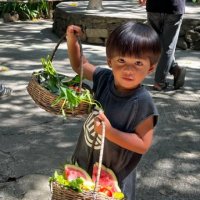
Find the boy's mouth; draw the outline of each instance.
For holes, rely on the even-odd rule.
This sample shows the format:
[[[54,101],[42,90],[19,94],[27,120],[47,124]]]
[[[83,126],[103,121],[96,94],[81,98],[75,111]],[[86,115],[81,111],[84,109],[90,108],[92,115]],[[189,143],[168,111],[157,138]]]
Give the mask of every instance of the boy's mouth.
[[[123,76],[122,79],[126,81],[133,81],[134,80],[133,77],[128,76],[127,78],[127,76]]]

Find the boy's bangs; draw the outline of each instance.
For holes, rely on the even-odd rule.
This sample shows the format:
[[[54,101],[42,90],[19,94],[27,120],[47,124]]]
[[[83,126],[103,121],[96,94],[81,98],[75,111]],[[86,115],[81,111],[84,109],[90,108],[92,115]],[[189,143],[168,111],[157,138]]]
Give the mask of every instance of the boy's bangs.
[[[146,54],[151,54],[152,56],[153,51],[152,51],[154,48],[154,44],[153,46],[152,41],[148,40],[148,38],[145,38],[138,35],[135,35],[135,36],[131,38],[126,38],[128,39],[119,44],[118,48],[117,46],[115,47],[119,49],[115,51],[118,51],[119,54],[124,56],[126,55],[138,57],[143,57],[145,53]]]
[[[137,24],[130,22],[119,27],[111,33],[111,37],[108,40],[106,46],[106,53],[109,58],[111,58],[114,56],[119,55],[123,56],[146,57],[151,57],[152,62],[157,61],[161,51],[160,41],[158,36],[156,32],[153,29],[146,25],[138,23]]]
[[[118,40],[120,42],[112,44],[112,50],[108,51],[110,52],[110,56],[108,56],[112,58],[116,55],[125,56],[132,56],[136,57],[141,58],[147,57],[152,59],[153,62],[155,56],[157,58],[160,53],[160,49],[157,44],[155,46],[155,42],[152,42],[152,40],[136,35],[133,38],[133,34],[131,38],[129,37],[123,38],[122,36],[121,40],[119,37]]]

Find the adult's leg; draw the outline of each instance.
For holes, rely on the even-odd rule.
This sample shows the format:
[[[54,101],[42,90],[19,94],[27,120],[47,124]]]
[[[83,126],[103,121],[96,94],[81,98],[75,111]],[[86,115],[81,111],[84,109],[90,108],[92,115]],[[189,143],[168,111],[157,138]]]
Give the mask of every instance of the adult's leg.
[[[166,81],[167,76],[171,67],[175,61],[174,55],[179,34],[182,21],[182,15],[167,14],[159,13],[148,13],[147,15],[149,24],[154,28],[159,35],[161,40],[162,46],[162,50],[160,59],[158,63],[155,75],[155,82],[158,83],[165,83]]]
[[[170,69],[173,65],[175,61],[175,56],[174,56],[177,43],[181,25],[182,23],[182,15],[176,15],[168,14],[164,14],[163,17],[163,28],[162,32],[160,36],[162,43],[162,53],[156,70],[155,77],[155,82],[160,83],[166,82],[166,79]]]
[[[185,79],[186,69],[179,66],[178,65],[175,61],[175,56],[174,56],[178,39],[179,34],[181,25],[182,23],[183,15],[180,14],[178,15],[165,14],[164,19],[164,23],[162,37],[164,38],[162,38],[165,56],[160,58],[166,58],[166,67],[163,72],[163,75],[165,76],[165,80],[169,72],[174,76],[174,81],[173,86],[174,84],[174,89],[178,89],[184,85]],[[157,73],[155,76],[155,82],[157,78]],[[159,77],[159,73],[158,71],[158,75]],[[162,62],[162,60],[159,61]]]
[[[163,46],[162,42],[163,42],[161,38],[163,30],[163,25],[164,21],[163,14],[161,13],[148,12],[147,15],[148,24],[156,31],[160,38],[162,46]],[[167,88],[168,84],[167,85],[165,78],[164,80],[160,80],[159,83],[154,83],[154,84],[153,88],[160,91],[166,88]],[[164,51],[163,53],[163,49],[162,47],[161,56],[162,58]],[[159,64],[160,65],[162,66],[163,65],[158,63],[157,68]]]

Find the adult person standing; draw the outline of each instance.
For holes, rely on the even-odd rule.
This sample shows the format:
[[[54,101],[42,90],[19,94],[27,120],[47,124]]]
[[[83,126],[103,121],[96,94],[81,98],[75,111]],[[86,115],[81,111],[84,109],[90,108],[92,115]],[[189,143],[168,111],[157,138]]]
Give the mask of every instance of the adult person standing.
[[[175,51],[182,22],[184,11],[185,13],[185,0],[138,0],[140,5],[146,5],[147,17],[148,22],[154,29],[160,37],[162,45],[162,51],[160,59],[156,69],[155,78],[154,77],[155,82],[153,88],[156,90],[160,91],[164,90],[168,87],[169,83],[167,81],[167,76],[169,72],[174,77],[174,81],[173,85],[175,90],[180,88],[184,85],[186,72],[186,68],[180,67],[175,60]]]

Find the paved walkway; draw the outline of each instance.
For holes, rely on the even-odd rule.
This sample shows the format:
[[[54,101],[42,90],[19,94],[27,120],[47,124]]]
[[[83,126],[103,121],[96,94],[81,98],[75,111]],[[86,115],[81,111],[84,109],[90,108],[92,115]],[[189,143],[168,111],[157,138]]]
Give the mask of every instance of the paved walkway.
[[[119,18],[123,18],[146,19],[146,11],[144,6],[139,6],[138,4],[138,0],[129,0],[125,1],[121,0],[113,1],[115,0],[111,0],[107,1],[102,1],[103,11],[101,10],[89,10],[87,9],[88,3],[87,1],[79,1],[78,4],[72,2],[72,6],[69,6],[69,2],[63,2],[59,4],[59,8],[64,10],[65,11],[78,14],[80,13],[84,13],[86,15],[91,15],[107,17],[111,16],[114,17]],[[184,18],[191,19],[199,19],[200,11],[200,6],[191,2],[187,2]]]
[[[48,113],[39,108],[32,100],[26,91],[26,87],[33,71],[41,69],[41,65],[40,58],[52,53],[58,39],[51,31],[52,21],[22,22],[7,24],[0,22],[0,65],[4,65],[10,68],[10,71],[0,73],[0,81],[14,89],[12,97],[0,101],[0,200],[48,200],[51,196],[48,184],[48,177],[52,175],[53,171],[68,161],[74,148],[83,120],[79,119],[69,119],[65,120],[61,117],[55,116]],[[146,80],[145,84],[149,89],[158,107],[160,114],[160,119],[156,131],[153,146],[141,162],[138,171],[137,200],[199,200],[200,192],[200,170],[199,166],[200,152],[199,137],[200,127],[200,58],[200,51],[183,51],[177,50],[176,55],[180,65],[187,67],[187,74],[185,88],[175,91],[171,90],[164,92],[156,92],[151,90],[151,86],[153,82],[153,75]],[[58,71],[67,74],[73,74],[66,53],[66,44],[62,43],[57,52],[53,63]],[[104,47],[88,45],[84,45],[84,51],[89,59],[93,60],[95,64],[105,64],[105,56]]]

